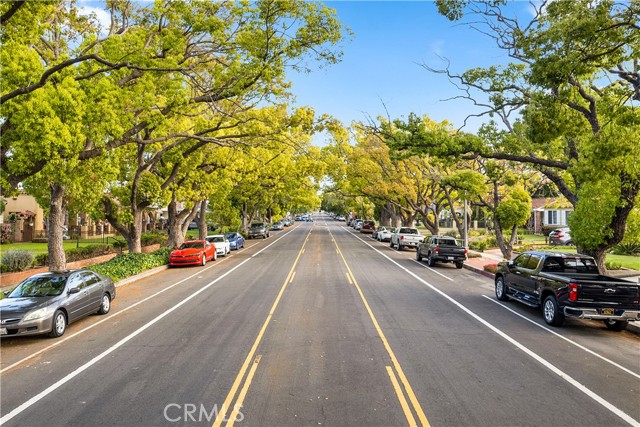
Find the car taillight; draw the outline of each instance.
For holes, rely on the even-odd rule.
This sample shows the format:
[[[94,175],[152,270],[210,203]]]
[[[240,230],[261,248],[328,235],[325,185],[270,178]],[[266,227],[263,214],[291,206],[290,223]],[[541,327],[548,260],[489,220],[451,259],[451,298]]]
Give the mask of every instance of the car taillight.
[[[464,254],[467,255],[468,253],[468,251],[466,247],[464,250]]]
[[[403,240],[404,238],[404,236],[400,236],[400,240]]]
[[[569,283],[569,300],[574,302],[578,300],[578,284],[576,283]]]
[[[564,236],[564,233],[560,232],[558,233],[557,233],[555,237],[556,237],[560,238]]]
[[[436,246],[435,248],[435,252],[438,253],[439,253],[439,246]]]

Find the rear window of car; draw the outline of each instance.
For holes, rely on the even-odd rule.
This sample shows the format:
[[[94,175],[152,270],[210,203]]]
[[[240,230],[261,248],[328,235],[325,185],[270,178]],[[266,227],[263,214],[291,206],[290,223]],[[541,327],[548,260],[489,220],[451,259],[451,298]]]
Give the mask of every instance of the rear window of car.
[[[599,272],[597,265],[593,259],[576,257],[548,257],[545,261],[543,267],[543,272],[583,273],[591,273],[598,274]]]
[[[375,222],[373,221],[364,221],[364,225],[370,226],[374,227],[372,226],[375,226]]]
[[[434,244],[439,245],[443,245],[458,246],[456,240],[454,239],[434,239]]]
[[[400,228],[399,233],[404,234],[419,234],[417,229],[413,228]]]

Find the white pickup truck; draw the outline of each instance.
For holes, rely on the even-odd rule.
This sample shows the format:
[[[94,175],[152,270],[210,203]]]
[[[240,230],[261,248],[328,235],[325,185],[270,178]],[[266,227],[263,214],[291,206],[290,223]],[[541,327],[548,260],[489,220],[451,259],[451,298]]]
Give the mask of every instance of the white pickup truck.
[[[417,248],[420,243],[423,242],[424,238],[416,228],[406,227],[398,227],[392,232],[390,242],[390,248],[397,246],[397,250],[401,251],[405,247],[410,247]]]

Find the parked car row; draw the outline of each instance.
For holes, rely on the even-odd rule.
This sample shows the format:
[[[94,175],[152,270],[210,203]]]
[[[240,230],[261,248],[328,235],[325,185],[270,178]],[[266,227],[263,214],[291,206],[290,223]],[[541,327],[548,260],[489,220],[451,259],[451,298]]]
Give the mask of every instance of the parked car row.
[[[416,260],[421,261],[425,258],[430,267],[436,266],[436,262],[443,263],[453,263],[459,269],[463,267],[464,262],[467,258],[468,250],[462,245],[455,238],[447,236],[422,236],[418,229],[411,227],[406,227],[388,228],[384,226],[379,226],[372,232],[372,238],[380,242],[389,242],[391,248],[396,247],[401,250],[407,247],[416,247]]]

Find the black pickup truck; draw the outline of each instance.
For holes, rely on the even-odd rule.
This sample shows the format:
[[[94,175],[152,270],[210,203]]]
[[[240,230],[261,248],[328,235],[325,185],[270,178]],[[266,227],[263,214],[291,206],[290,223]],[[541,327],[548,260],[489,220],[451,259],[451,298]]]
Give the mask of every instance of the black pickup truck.
[[[619,331],[625,329],[630,321],[640,321],[640,285],[621,279],[600,274],[596,263],[592,257],[573,253],[559,253],[539,251],[526,251],[510,262],[500,262],[495,277],[495,292],[498,300],[505,301],[513,299],[532,307],[542,307],[543,316],[546,323],[555,326],[560,326],[566,317],[603,320],[609,329]]]
[[[435,262],[454,263],[457,269],[461,269],[467,257],[467,249],[458,245],[458,242],[453,237],[443,236],[431,236],[418,245],[416,253],[416,260],[421,261],[423,257],[427,257],[427,262],[430,267],[434,266]]]

